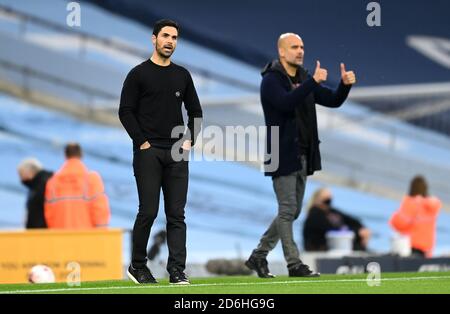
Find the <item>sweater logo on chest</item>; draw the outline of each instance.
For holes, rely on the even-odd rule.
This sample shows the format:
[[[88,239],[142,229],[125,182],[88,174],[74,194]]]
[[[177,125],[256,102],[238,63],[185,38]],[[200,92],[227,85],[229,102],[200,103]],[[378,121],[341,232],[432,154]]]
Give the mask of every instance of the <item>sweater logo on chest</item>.
[[[181,92],[180,91],[176,91],[175,94],[175,95],[178,99],[181,95]]]

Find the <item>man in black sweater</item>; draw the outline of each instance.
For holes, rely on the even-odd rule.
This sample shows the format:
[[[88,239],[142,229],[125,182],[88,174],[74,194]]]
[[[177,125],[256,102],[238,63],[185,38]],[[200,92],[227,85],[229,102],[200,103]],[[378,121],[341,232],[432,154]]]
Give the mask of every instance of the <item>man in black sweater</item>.
[[[20,162],[17,169],[18,170],[18,174],[23,185],[29,189],[26,202],[27,216],[25,226],[27,229],[42,228],[47,228],[44,213],[45,188],[48,180],[52,175],[54,173],[43,169],[41,164],[36,158],[27,158]]]
[[[260,88],[260,93],[267,129],[267,152],[269,156],[279,156],[279,166],[273,171],[270,159],[266,161],[266,175],[271,176],[278,203],[278,214],[261,238],[257,247],[252,253],[246,264],[249,268],[257,271],[258,275],[263,278],[275,277],[269,272],[266,257],[281,239],[284,256],[287,262],[289,277],[319,276],[300,260],[297,246],[293,239],[293,221],[298,218],[301,209],[307,176],[321,169],[316,113],[315,103],[328,107],[339,107],[345,100],[349,93],[352,84],[356,82],[355,74],[351,71],[346,71],[345,65],[341,63],[341,81],[338,87],[334,92],[321,84],[327,80],[327,72],[317,60],[315,72],[312,77],[303,67],[304,49],[303,41],[297,34],[287,33],[281,35],[278,41],[279,60],[275,60],[267,65],[262,72],[263,77]],[[279,144],[279,152],[272,152],[271,141],[271,127],[279,127],[279,137],[273,140]]]
[[[167,269],[170,275],[170,284],[190,284],[184,272],[186,259],[186,229],[184,209],[186,203],[188,184],[188,160],[189,152],[200,130],[202,111],[196,91],[190,74],[186,69],[171,62],[170,58],[176,47],[178,36],[178,24],[170,20],[160,20],[154,26],[152,40],[154,48],[152,57],[131,70],[124,81],[120,102],[119,115],[121,122],[133,141],[133,169],[137,184],[139,200],[139,209],[133,229],[132,261],[127,274],[135,283],[157,283],[147,266],[147,245],[151,229],[159,208],[160,190],[163,189],[167,227],[167,240],[169,251]],[[183,102],[188,115],[187,131],[185,131],[181,107]]]

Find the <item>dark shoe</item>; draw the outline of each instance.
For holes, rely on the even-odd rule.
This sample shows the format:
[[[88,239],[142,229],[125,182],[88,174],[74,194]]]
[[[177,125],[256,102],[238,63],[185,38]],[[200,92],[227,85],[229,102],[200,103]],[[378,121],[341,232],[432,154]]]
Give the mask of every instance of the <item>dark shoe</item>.
[[[170,284],[183,285],[188,285],[190,284],[189,280],[184,272],[179,270],[174,270],[170,272],[170,276],[169,280]]]
[[[290,277],[319,277],[320,275],[320,273],[313,272],[309,267],[308,265],[304,264],[298,264],[288,268],[289,276]]]
[[[268,263],[266,259],[264,258],[257,258],[250,256],[250,257],[245,263],[245,264],[248,268],[257,272],[258,277],[263,278],[273,278],[276,276],[272,274],[271,274],[268,268]]]
[[[127,270],[127,274],[130,279],[137,284],[154,284],[158,283],[156,279],[153,276],[150,271],[146,266],[143,268],[133,268],[131,264]]]

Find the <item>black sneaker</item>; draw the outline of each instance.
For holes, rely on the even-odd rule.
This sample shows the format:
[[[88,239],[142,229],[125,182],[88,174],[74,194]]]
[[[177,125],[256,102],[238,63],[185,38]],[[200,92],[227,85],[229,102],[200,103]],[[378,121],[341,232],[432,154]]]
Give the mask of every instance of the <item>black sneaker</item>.
[[[272,274],[271,274],[268,268],[268,263],[266,259],[264,258],[256,258],[252,256],[250,256],[250,257],[245,263],[245,264],[248,268],[257,272],[258,277],[263,278],[273,278],[276,276]]]
[[[169,280],[170,284],[183,285],[188,285],[190,284],[189,280],[184,272],[179,270],[174,270],[170,272],[170,276]]]
[[[158,283],[156,279],[153,276],[150,271],[146,266],[143,268],[133,268],[131,264],[127,270],[127,274],[130,279],[137,284],[154,284]]]
[[[319,277],[320,275],[320,273],[315,272],[310,269],[308,265],[300,263],[301,264],[298,264],[288,268],[289,276],[290,277]]]

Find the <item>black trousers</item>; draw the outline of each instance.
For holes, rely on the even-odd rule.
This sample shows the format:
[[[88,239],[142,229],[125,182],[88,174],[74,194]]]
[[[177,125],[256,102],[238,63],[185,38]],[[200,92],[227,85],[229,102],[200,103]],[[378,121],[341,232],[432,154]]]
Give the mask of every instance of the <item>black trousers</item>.
[[[133,161],[134,175],[136,179],[139,201],[139,209],[133,229],[132,265],[136,268],[145,267],[147,260],[147,245],[152,225],[158,213],[161,187],[164,195],[164,205],[167,224],[166,226],[169,255],[167,265],[167,269],[170,273],[175,269],[184,270],[186,261],[186,237],[185,208],[187,196],[188,182],[188,160],[174,161],[171,155],[171,150],[154,147],[153,146],[148,149],[135,151]]]

